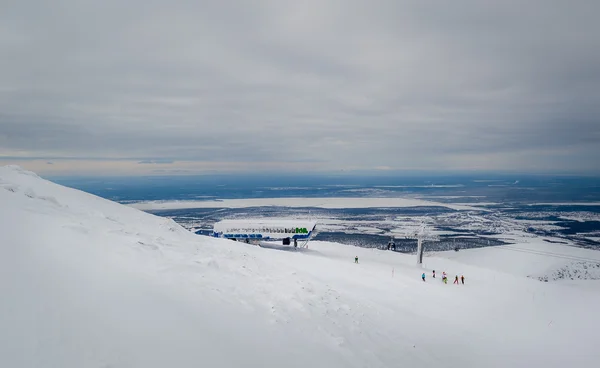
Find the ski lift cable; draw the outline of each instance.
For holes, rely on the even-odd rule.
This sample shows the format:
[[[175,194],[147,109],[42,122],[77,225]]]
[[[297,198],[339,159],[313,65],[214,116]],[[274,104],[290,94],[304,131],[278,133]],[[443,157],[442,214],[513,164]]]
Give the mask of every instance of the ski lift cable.
[[[528,249],[513,247],[505,245],[493,247],[495,249],[499,249],[519,252],[537,255],[547,256],[556,258],[593,263],[600,263],[600,260],[596,259],[592,259],[575,256],[571,256],[562,254],[555,253],[542,251],[537,251]]]

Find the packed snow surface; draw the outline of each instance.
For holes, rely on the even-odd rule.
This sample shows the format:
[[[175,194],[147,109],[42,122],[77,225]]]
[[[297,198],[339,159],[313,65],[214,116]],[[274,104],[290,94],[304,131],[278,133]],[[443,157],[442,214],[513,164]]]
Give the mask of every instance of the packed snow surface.
[[[17,167],[0,167],[0,291],[0,367],[503,367],[543,367],[598,366],[597,329],[599,325],[600,281],[541,282],[529,276],[526,265],[513,263],[522,253],[491,248],[442,253],[426,258],[423,268],[415,266],[415,256],[313,241],[306,250],[280,246],[265,248],[192,234],[170,220],[138,211],[85,193],[55,185]],[[590,253],[573,253],[573,259],[561,259],[562,264],[547,263],[548,269],[592,258]],[[541,263],[555,256],[523,254]],[[452,285],[455,275],[465,275],[466,285]],[[450,276],[447,286],[440,281],[442,270]],[[573,248],[562,246],[560,253],[569,257]],[[531,274],[547,269],[536,264]],[[426,282],[421,281],[422,271],[428,276]],[[431,279],[433,267],[439,277]],[[550,250],[558,254],[558,244]]]

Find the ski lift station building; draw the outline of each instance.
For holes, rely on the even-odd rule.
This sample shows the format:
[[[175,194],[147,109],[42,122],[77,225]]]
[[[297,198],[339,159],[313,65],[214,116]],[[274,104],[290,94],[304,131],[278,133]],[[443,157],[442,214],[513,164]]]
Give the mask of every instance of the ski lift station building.
[[[306,244],[316,233],[316,221],[296,220],[248,219],[243,220],[223,220],[214,224],[212,237],[216,237],[248,242],[273,241],[281,241],[285,245],[289,245],[293,242],[296,247],[298,242]]]

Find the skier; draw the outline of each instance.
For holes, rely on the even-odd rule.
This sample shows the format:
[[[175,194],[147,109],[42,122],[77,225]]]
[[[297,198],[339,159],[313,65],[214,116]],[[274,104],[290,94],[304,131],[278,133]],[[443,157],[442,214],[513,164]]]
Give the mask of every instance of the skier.
[[[422,275],[422,279],[425,283],[425,278],[426,276],[424,272]]]
[[[356,256],[355,259],[355,263],[358,264],[359,263],[358,260],[358,256]]]
[[[447,278],[447,276],[444,270],[442,277],[443,275],[442,280],[443,280]]]
[[[461,275],[461,281],[464,286],[464,279],[465,281],[464,275]]]
[[[443,280],[444,284],[447,284],[447,277],[445,276],[444,275]]]
[[[433,270],[433,278],[435,278],[435,270]]]
[[[459,282],[458,275],[455,276],[454,284],[458,284]]]

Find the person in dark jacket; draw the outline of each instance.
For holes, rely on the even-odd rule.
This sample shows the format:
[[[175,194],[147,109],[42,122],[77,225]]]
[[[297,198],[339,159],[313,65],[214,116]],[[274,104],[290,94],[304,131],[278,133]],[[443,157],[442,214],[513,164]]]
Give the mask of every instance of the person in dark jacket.
[[[461,281],[464,286],[464,279],[465,281],[464,275],[461,275]]]

